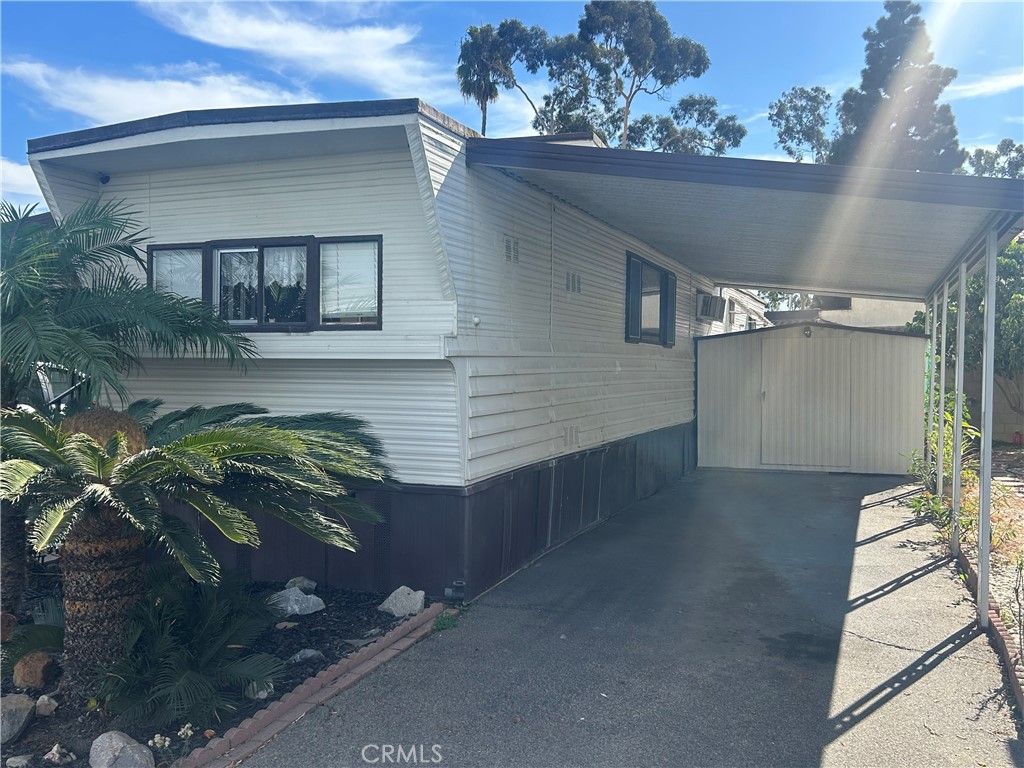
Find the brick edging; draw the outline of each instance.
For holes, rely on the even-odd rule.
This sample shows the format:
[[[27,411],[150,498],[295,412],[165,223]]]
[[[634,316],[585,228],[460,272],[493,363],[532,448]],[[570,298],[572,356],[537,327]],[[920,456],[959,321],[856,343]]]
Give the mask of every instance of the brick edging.
[[[444,603],[436,602],[415,616],[406,620],[381,637],[302,682],[291,691],[245,720],[219,737],[211,739],[207,744],[192,751],[180,764],[180,768],[198,768],[226,766],[250,756],[291,724],[319,705],[360,680],[381,665],[431,633],[434,619],[445,609]]]
[[[1017,664],[1020,657],[1020,651],[1012,633],[1005,625],[1001,617],[1001,606],[990,597],[988,608],[988,633],[990,641],[997,651],[1000,657],[1016,701],[1018,711],[1024,717],[1024,681],[1022,681],[1022,671]],[[975,568],[961,549],[956,557],[957,565],[966,578],[966,585],[977,603],[978,585],[978,577]]]

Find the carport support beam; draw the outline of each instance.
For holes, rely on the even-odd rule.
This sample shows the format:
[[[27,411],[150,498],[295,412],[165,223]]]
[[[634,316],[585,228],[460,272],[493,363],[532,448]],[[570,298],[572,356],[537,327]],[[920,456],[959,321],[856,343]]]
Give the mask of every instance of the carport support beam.
[[[962,261],[959,268],[957,307],[955,398],[953,434],[953,493],[951,551],[954,556],[960,555],[960,534],[959,523],[961,507],[962,479],[963,408],[964,386],[964,348],[965,336],[967,264]]]
[[[926,465],[930,472],[934,458],[931,454],[930,441],[934,424],[934,392],[935,358],[937,334],[937,292],[931,296],[931,339],[930,356],[928,368],[927,426],[924,454]]]
[[[941,504],[943,498],[945,461],[944,441],[945,435],[945,400],[946,368],[945,363],[946,341],[946,331],[948,312],[948,301],[949,295],[948,282],[944,282],[943,289],[941,320],[941,338],[937,353],[934,357],[935,363],[940,366],[939,371],[939,391],[937,407],[937,452],[936,489],[937,496]]]
[[[978,566],[978,586],[977,607],[980,627],[987,628],[988,622],[991,528],[990,512],[992,469],[992,430],[993,408],[995,316],[997,259],[997,233],[993,228],[987,234],[986,251],[982,384],[981,452],[979,491]]]

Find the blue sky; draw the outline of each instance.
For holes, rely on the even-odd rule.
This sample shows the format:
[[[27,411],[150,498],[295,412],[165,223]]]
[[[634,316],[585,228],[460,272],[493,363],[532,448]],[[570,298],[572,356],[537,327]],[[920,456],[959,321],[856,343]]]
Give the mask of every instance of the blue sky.
[[[185,109],[356,99],[419,97],[472,127],[479,128],[479,111],[460,97],[454,75],[459,43],[467,26],[516,17],[560,35],[575,30],[584,3],[436,2],[359,3],[127,2],[1,2],[0,13],[3,198],[22,204],[40,199],[25,158],[26,139]],[[683,34],[707,47],[713,65],[704,77],[677,85],[673,97],[700,91],[717,97],[726,114],[735,113],[750,131],[735,156],[784,159],[766,116],[768,103],[793,86],[825,85],[836,99],[847,87],[858,83],[864,55],[862,32],[885,12],[880,2],[715,2],[670,2],[658,4],[676,34]],[[960,74],[942,98],[952,104],[964,147],[993,146],[1004,136],[1024,141],[1024,4],[1017,2],[944,2],[923,4],[937,64],[958,68]],[[489,136],[529,134],[530,109],[519,93],[507,92],[490,108]],[[523,82],[537,97],[546,90],[543,77]]]

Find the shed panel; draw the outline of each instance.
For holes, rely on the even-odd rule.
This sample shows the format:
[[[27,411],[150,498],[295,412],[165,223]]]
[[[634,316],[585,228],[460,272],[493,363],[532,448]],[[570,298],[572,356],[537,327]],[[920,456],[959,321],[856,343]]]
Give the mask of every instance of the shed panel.
[[[902,474],[908,471],[912,450],[922,451],[925,338],[838,327],[814,325],[784,327],[699,339],[697,363],[698,465],[703,467],[794,470]]]

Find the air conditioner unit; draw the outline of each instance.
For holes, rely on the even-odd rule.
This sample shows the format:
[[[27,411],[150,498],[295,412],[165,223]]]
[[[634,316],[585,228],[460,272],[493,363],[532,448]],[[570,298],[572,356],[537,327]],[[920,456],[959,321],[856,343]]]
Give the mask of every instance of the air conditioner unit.
[[[697,295],[696,310],[697,318],[701,320],[722,322],[724,319],[726,304],[726,300],[720,296],[716,296],[698,292]]]

